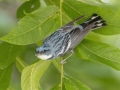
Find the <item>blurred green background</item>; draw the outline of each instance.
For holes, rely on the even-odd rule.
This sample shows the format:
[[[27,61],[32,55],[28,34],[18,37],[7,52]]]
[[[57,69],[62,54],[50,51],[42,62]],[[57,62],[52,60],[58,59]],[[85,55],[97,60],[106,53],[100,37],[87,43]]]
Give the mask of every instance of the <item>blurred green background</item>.
[[[110,67],[103,64],[91,61],[79,59],[74,56],[72,56],[72,58],[68,60],[66,64],[64,65],[64,69],[66,73],[86,84],[88,86],[93,90],[119,90],[120,88],[120,71],[118,71]],[[4,0],[0,1],[0,37],[2,37],[8,33],[9,33],[12,28],[17,25],[18,19],[16,19],[16,11],[17,9],[21,4],[20,0]],[[48,90],[55,85],[59,84],[60,80],[60,72],[55,68],[53,64],[51,64],[49,68],[44,74],[40,82],[43,89],[44,90]],[[120,48],[120,35],[106,36],[100,35],[93,32],[90,32],[87,36],[86,38],[89,39],[100,42],[102,42],[116,46],[116,47]],[[37,61],[38,60],[34,55],[35,48],[38,46],[35,44],[31,44],[33,45],[27,45],[25,49],[21,54],[22,55],[22,59],[28,64],[31,64]],[[14,65],[13,72],[11,79],[11,84],[15,90],[21,90],[20,83],[21,74],[17,69],[16,65]]]

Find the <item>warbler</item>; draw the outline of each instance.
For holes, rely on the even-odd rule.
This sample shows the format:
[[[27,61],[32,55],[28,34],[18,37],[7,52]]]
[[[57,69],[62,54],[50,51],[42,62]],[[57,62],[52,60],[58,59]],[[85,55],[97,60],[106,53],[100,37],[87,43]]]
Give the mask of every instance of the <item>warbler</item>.
[[[64,63],[66,59],[68,58],[74,53],[73,50],[84,38],[88,32],[92,31],[90,30],[95,30],[99,28],[101,28],[105,26],[106,26],[106,22],[99,16],[96,14],[92,14],[90,18],[81,24],[80,24],[76,26],[73,24],[77,21],[84,17],[84,15],[70,22],[57,30],[52,34],[45,39],[42,46],[38,47],[36,50],[36,56],[40,59],[45,60],[49,60],[54,59],[58,57],[61,57],[65,55],[69,52],[73,52],[65,59],[60,62],[63,63]]]

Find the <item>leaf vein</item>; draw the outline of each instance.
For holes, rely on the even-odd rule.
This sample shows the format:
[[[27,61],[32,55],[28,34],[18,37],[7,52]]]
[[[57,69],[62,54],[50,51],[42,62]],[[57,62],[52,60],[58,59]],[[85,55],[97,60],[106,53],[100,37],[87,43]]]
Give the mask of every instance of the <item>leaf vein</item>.
[[[115,62],[120,64],[120,62],[112,60],[109,58],[108,58],[101,56],[87,48],[84,44],[81,44],[83,47],[92,53],[100,57],[110,61]]]

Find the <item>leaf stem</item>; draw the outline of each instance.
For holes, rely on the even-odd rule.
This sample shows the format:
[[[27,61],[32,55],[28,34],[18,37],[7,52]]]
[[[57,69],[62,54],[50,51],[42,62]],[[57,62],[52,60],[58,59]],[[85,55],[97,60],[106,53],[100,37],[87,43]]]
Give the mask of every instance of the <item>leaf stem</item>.
[[[61,64],[61,78],[60,87],[61,89],[59,90],[63,90],[62,89],[63,85],[62,87],[63,83],[63,79],[64,75],[63,64]],[[60,25],[62,28],[62,4],[63,0],[60,0]],[[61,59],[62,59],[62,58],[61,57]]]
[[[16,64],[17,68],[21,73],[22,71],[27,65],[27,63],[25,63],[18,55],[16,58]]]
[[[61,89],[59,90],[62,90],[63,80],[64,75],[63,64],[61,64],[61,81],[60,85]]]
[[[64,74],[63,65],[63,64],[61,64],[61,78],[60,87],[61,89],[59,90],[62,90],[63,85],[62,87],[63,83],[62,85],[63,81]],[[60,25],[62,28],[62,4],[63,0],[60,0]],[[62,58],[61,57],[61,59],[62,59]]]
[[[17,62],[21,65],[23,69],[25,68],[27,64],[26,65],[22,63],[21,59],[18,57],[16,57]]]
[[[60,0],[60,26],[62,26],[62,4],[63,0]]]

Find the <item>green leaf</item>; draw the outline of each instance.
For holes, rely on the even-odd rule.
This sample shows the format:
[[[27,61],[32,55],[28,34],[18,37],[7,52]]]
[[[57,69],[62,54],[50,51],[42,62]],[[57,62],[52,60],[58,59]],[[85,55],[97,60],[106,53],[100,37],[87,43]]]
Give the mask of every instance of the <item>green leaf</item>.
[[[104,1],[98,0],[76,0],[79,1],[92,5],[101,5],[105,4]]]
[[[15,90],[11,85],[6,89],[9,90]]]
[[[62,59],[58,58],[52,61],[53,64],[60,73],[61,69],[60,71],[61,66],[60,61]]]
[[[57,85],[52,88],[49,90],[61,90],[59,85]]]
[[[94,32],[105,35],[109,35],[120,34],[120,29],[119,31],[120,25],[119,26],[120,18],[120,11],[116,11],[110,10],[109,9],[97,6],[94,6],[83,3],[79,1],[73,0],[75,1],[71,0],[64,0],[63,3],[63,9],[66,14],[71,18],[74,19],[84,14],[85,15],[86,15],[85,19],[80,20],[83,22],[84,21],[88,19],[86,18],[89,18],[91,14],[96,13],[102,17],[107,23],[107,26],[103,28],[96,30],[94,30]]]
[[[55,5],[59,7],[60,7],[60,0],[44,0],[47,5]]]
[[[1,69],[5,68],[10,64],[12,63],[10,62],[13,62],[18,54],[22,49],[21,46],[11,44],[4,42],[0,45],[0,67]]]
[[[28,64],[24,62],[21,58],[17,57],[16,60],[16,66],[19,71],[22,72],[22,71],[27,65]]]
[[[41,77],[44,73],[50,64],[51,61],[41,61],[43,60],[40,61],[36,63],[26,67],[22,72],[22,76],[21,83],[22,90],[39,90],[39,81]]]
[[[30,13],[39,8],[40,6],[40,0],[29,0],[31,1],[27,1],[22,4],[17,10],[17,16],[16,14],[17,18],[21,18],[25,16],[25,13]]]
[[[0,90],[6,90],[9,86],[11,77],[13,64],[9,65],[7,68],[3,69],[0,69]]]
[[[19,0],[22,1],[30,1],[28,0]]]
[[[109,9],[114,10],[120,9],[118,6],[120,3],[120,1],[118,0],[76,0],[79,1],[92,5],[104,7]]]
[[[66,90],[92,90],[84,84],[77,80],[72,77],[68,76],[65,76],[64,79],[64,83]]]
[[[18,27],[13,28],[13,30],[7,35],[2,38],[1,39],[5,41],[13,44],[24,45],[34,43],[45,38],[46,35],[51,34],[54,30],[58,29],[59,25],[58,26],[59,22],[58,24],[59,21],[58,16],[56,13],[58,12],[59,8],[55,6],[48,6],[48,7],[41,9],[39,9],[30,14],[29,14],[20,20],[19,25]]]
[[[117,48],[113,46],[107,44],[96,42],[89,40],[84,40],[80,43],[81,44],[77,46],[76,51],[77,56],[83,59],[86,59],[94,61],[103,63],[114,68],[115,69],[120,70],[120,49]]]

